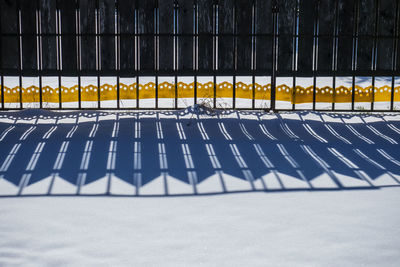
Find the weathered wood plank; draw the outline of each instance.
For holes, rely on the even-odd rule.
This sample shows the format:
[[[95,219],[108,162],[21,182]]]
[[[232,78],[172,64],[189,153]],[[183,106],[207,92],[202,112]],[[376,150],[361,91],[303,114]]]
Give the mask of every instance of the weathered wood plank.
[[[43,34],[45,34],[42,38],[42,51],[41,49],[42,57],[42,65],[44,70],[55,70],[57,66],[57,56],[56,35],[55,37],[56,29],[56,2],[52,0],[39,0],[40,7],[41,23],[41,30]]]
[[[213,66],[213,39],[211,34],[213,33],[213,0],[198,0],[198,30],[200,35],[198,39],[198,64],[199,70],[212,70]]]
[[[100,34],[115,34],[115,0],[99,0],[100,25]],[[115,69],[115,64],[116,60],[115,55],[115,37],[110,35],[103,35],[100,37],[101,67],[102,70],[111,70]]]
[[[179,33],[184,34],[193,34],[194,24],[194,12],[193,14],[194,6],[194,0],[179,0],[178,19],[178,27]],[[193,37],[189,36],[183,36],[179,37],[178,52],[179,57],[178,64],[178,69],[189,70],[193,70]]]
[[[96,26],[95,14],[96,4],[95,0],[80,0],[80,24],[81,32],[83,35],[81,39],[81,64],[83,70],[96,70],[96,39],[95,35],[96,31],[95,24]]]
[[[218,33],[226,34],[218,37],[218,70],[234,70],[235,66],[235,61],[234,57],[235,53],[234,41],[234,37],[229,35],[234,33],[234,21],[235,17],[234,6],[234,0],[220,0],[218,10],[219,10],[218,17]]]
[[[160,0],[159,3],[159,30],[160,34],[165,34],[160,36],[159,41],[159,64],[160,70],[173,70],[173,65],[175,53],[174,52],[174,43],[172,34],[174,33],[174,0]]]
[[[121,34],[129,34],[120,36],[120,66],[121,70],[133,70],[135,66],[135,39],[133,34],[135,33],[135,0],[118,0],[119,8],[120,30]]]
[[[1,36],[1,67],[5,69],[19,69],[19,61],[18,46],[19,44],[17,35],[18,33],[18,26],[17,5],[16,1],[12,1],[0,0],[1,8],[0,7],[1,33],[8,34],[15,34],[14,36]]]
[[[138,26],[140,34],[146,34],[146,36],[140,36],[140,70],[155,70],[155,51],[154,42],[155,38],[151,35],[154,34],[154,18],[155,0],[149,0],[147,1],[140,1],[138,6],[139,16],[139,24]]]
[[[257,34],[267,34],[272,35],[273,31],[273,18],[271,0],[267,0],[263,1],[256,1],[256,22],[255,29]],[[272,49],[273,41],[272,36],[256,36],[256,70],[272,70]]]

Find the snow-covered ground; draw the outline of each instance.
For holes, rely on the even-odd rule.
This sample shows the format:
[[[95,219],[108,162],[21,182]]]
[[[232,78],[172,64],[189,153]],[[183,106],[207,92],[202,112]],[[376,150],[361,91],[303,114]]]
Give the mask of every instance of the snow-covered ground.
[[[178,111],[131,111],[121,112],[93,111],[57,112],[34,110],[0,112],[0,266],[192,266],[400,266],[400,219],[397,206],[400,200],[400,114],[342,114],[313,112],[269,113],[254,111],[215,111],[197,106]]]
[[[400,266],[400,220],[399,216],[400,190],[396,188],[386,188],[379,190],[333,191],[309,192],[247,193],[200,197],[126,198],[98,197],[14,198],[0,199],[0,266],[274,266],[394,266]]]

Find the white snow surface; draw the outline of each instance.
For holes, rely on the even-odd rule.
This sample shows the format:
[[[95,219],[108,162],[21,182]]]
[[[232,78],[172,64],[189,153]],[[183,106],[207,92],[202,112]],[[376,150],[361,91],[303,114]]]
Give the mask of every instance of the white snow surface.
[[[0,266],[400,266],[400,219],[398,211],[400,192],[397,187],[380,190],[313,192],[245,193],[200,197],[146,198],[100,197],[6,198],[0,200]]]

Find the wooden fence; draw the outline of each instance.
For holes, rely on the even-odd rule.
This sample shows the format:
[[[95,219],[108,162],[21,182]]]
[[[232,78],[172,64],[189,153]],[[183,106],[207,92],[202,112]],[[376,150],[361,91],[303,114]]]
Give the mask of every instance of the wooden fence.
[[[256,108],[256,101],[264,99],[270,101],[267,109],[277,110],[276,101],[288,101],[293,106],[283,109],[295,109],[296,104],[311,103],[311,109],[318,110],[317,102],[329,103],[332,110],[337,110],[337,103],[348,102],[351,110],[355,110],[355,102],[369,102],[373,111],[375,101],[385,101],[389,103],[387,110],[395,110],[394,103],[400,100],[400,85],[395,82],[400,75],[399,16],[399,0],[159,0],[0,0],[0,42],[1,108],[7,108],[7,103],[20,103],[13,108],[24,108],[24,103],[37,102],[42,109],[47,102],[58,103],[58,108],[63,108],[63,103],[74,101],[82,108],[81,101],[98,101],[114,99],[118,101],[116,108],[121,108],[119,99],[137,99],[135,108],[140,108],[139,99],[154,97],[157,109],[159,98],[193,97],[195,104],[198,98],[210,96],[216,108],[217,96],[232,98],[232,108],[237,108],[236,101],[238,97],[252,100],[250,108]],[[81,85],[82,76],[97,76],[97,82],[89,87]],[[61,82],[63,76],[77,77],[76,86],[65,87]],[[43,85],[43,76],[59,79],[55,87]],[[38,85],[23,86],[23,77],[37,77]],[[357,77],[370,77],[370,85],[365,87],[356,85]],[[322,87],[317,84],[319,77],[331,77],[332,85]],[[337,85],[337,77],[351,77],[350,86]],[[116,84],[101,84],[100,78],[106,76],[116,77]],[[311,85],[307,87],[295,83],[302,77],[311,78]],[[216,82],[219,76],[233,77],[227,86]],[[386,77],[389,82],[383,86],[376,86],[376,77]],[[154,83],[140,84],[139,77],[154,77]],[[174,77],[173,81],[162,85],[158,79],[162,76]],[[212,76],[209,86],[199,82],[198,77]],[[6,80],[11,76],[19,79],[15,86],[8,86]],[[180,76],[193,77],[193,83],[179,83]],[[291,77],[290,84],[276,84],[280,77]],[[239,76],[251,77],[251,82],[240,85]],[[134,77],[135,81],[129,84],[121,83],[120,78]],[[256,77],[269,77],[267,83],[261,84],[256,81]],[[155,94],[140,91],[147,87]],[[176,100],[173,108],[179,108]],[[128,87],[133,93],[125,92]],[[186,87],[191,90],[181,92]],[[69,96],[62,94],[71,91]]]

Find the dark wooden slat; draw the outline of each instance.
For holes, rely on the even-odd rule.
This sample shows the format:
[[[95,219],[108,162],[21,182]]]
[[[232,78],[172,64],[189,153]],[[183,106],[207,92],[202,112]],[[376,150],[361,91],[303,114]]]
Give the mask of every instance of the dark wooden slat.
[[[18,36],[8,37],[2,36],[1,40],[1,58],[2,68],[9,69],[18,69],[19,65],[18,60],[19,57],[18,52]],[[1,24],[1,33],[15,34],[19,33],[18,32],[17,24],[18,26],[17,8],[16,1],[11,1],[1,0],[0,16]]]
[[[336,2],[335,0],[333,1],[320,1],[319,18],[319,33],[322,34],[333,34],[334,30],[334,21],[336,9]]]
[[[115,0],[99,0],[100,26],[100,33],[113,34],[115,33]],[[101,69],[107,70],[111,70],[115,69],[115,36],[100,36],[101,47]]]
[[[95,34],[95,9],[96,5],[95,0],[80,0],[79,6],[80,10],[80,28],[83,35],[81,39],[81,64],[83,70],[94,70],[96,67],[96,40],[95,36],[85,36],[84,34]]]
[[[332,70],[333,52],[333,38],[331,37],[319,37],[318,42],[318,61],[317,66],[318,70],[326,71],[331,70]]]
[[[61,13],[61,30],[62,34],[76,34],[76,22],[75,24],[76,19],[75,14],[76,5],[74,0],[59,0],[59,6]],[[77,57],[76,37],[73,35],[63,35],[61,40],[62,46],[62,70],[76,70],[77,68],[76,55]]]
[[[314,26],[316,15],[316,10],[317,0],[310,0],[306,1],[300,1],[299,12],[299,34],[301,35],[305,34],[312,35],[314,31]],[[313,37],[300,37],[298,47],[298,71],[304,71],[302,70],[308,71],[312,70],[313,54]]]
[[[56,34],[56,2],[52,0],[39,0],[41,15],[41,30],[43,34]],[[56,36],[46,36],[46,35],[42,37],[42,65],[44,70],[56,70],[57,54],[56,40]]]
[[[37,44],[36,37],[33,35],[22,35],[22,68],[25,70],[37,70],[37,52],[36,54]],[[35,16],[37,6],[36,1],[26,0],[21,0],[21,24],[22,34],[36,34],[36,14]]]
[[[357,69],[360,70],[371,70],[372,58],[373,42],[373,38],[369,37],[359,37],[358,40],[357,62]]]
[[[395,36],[395,24],[396,0],[380,0],[379,19],[379,30],[378,34],[381,35],[388,36],[388,38],[382,37],[378,39],[377,50],[378,48],[377,63],[377,70],[390,70],[392,67],[392,53],[394,53],[393,40]]]
[[[160,70],[173,70],[173,56],[174,58],[173,36],[172,35],[174,31],[174,0],[160,0],[159,3],[159,32],[162,34],[170,34],[170,36],[161,36],[159,39],[159,64]]]
[[[81,17],[80,18],[81,24],[80,26],[82,34],[91,33],[89,34],[94,34],[96,31],[95,27],[96,23],[95,18],[96,0],[79,0],[79,5]]]
[[[290,0],[288,1],[279,1],[278,5],[279,11],[279,17],[278,21],[279,33],[280,34],[279,39],[278,46],[279,44],[278,51],[278,70],[291,70],[292,68],[293,50],[294,52],[293,44],[293,40],[291,36],[286,36],[289,34],[293,34],[293,26],[295,22],[294,19],[294,14],[296,6],[296,0]]]
[[[255,29],[257,34],[272,34],[273,30],[272,11],[271,0],[261,1],[257,0],[256,3],[256,24]],[[260,37],[256,37],[256,69],[261,70],[272,70],[272,37]]]
[[[154,34],[154,16],[155,0],[150,0],[148,1],[143,1],[139,2],[139,8],[138,6],[139,16],[138,23],[139,33]],[[140,70],[155,70],[155,64],[154,36],[140,36]]]
[[[393,43],[393,39],[391,38],[385,38],[383,37],[378,39],[377,46],[377,70],[391,70],[392,68],[392,54],[394,51]]]
[[[273,32],[272,17],[272,5],[271,0],[257,0],[256,3],[256,18],[257,16],[256,25],[256,32],[260,34],[272,34]]]
[[[252,7],[253,1],[236,1],[236,15],[237,33],[240,35],[237,38],[237,53],[236,57],[237,63],[237,69],[251,69],[252,45],[252,40],[251,36],[252,30],[252,20],[253,16],[252,11]],[[240,34],[245,34],[249,36],[243,36]]]
[[[135,22],[134,18],[135,14],[134,15],[135,9],[135,0],[118,0],[119,7],[120,25],[120,31],[121,33],[125,33],[134,34],[135,30]]]
[[[358,25],[359,31],[359,35],[369,34],[370,35],[374,35],[375,23],[375,0],[360,0],[359,18]],[[357,69],[362,70],[367,70],[371,69],[372,57],[373,42],[373,38],[367,37],[360,37],[358,41],[357,62]]]
[[[333,35],[334,31],[334,22],[336,10],[336,1],[320,1],[319,18],[319,34],[324,35]],[[327,71],[332,69],[333,51],[333,37],[320,37],[318,40],[318,59],[317,66],[318,70],[323,70]]]
[[[213,31],[213,0],[198,0],[198,26],[199,34],[211,34],[208,36],[200,36],[198,42],[198,62],[199,70],[211,70],[213,66],[212,64],[213,60],[213,43],[211,35]]]
[[[338,19],[338,30],[339,34],[349,34],[349,35],[353,34],[354,22],[354,16],[355,18],[354,9],[354,0],[339,0]],[[337,69],[340,71],[351,70],[352,64],[352,55],[353,37],[339,37],[338,43],[337,60]]]
[[[223,70],[234,70],[235,66],[234,65],[235,61],[234,60],[235,51],[234,46],[234,37],[230,36],[220,36],[218,39],[218,69]],[[235,18],[234,9],[235,0],[221,0],[219,2],[218,25],[218,33],[227,34],[234,34],[234,16]]]
[[[193,21],[193,15],[194,0],[180,0],[179,2],[178,25],[179,33],[188,34],[193,34],[193,26],[194,28]],[[186,37],[180,37],[179,40],[178,53],[179,57],[178,64],[179,69],[189,70],[193,69],[193,38],[185,36]]]
[[[18,27],[17,5],[17,1],[1,0],[0,1],[1,6],[0,11],[1,29],[1,33],[8,33],[6,34],[14,33],[14,34],[18,33]]]
[[[1,39],[1,58],[2,68],[7,69],[17,69],[19,68],[18,55],[18,37],[4,37],[4,35]]]
[[[395,7],[392,7],[396,9],[396,21],[395,30],[396,44],[394,48],[394,52],[393,59],[394,60],[393,65],[393,69],[396,71],[400,71],[400,28],[400,3],[397,2]]]
[[[359,34],[361,35],[368,34],[372,35],[374,34],[375,24],[375,4],[376,0],[359,0],[359,22],[358,20]]]
[[[134,18],[135,2],[134,0],[119,0],[120,27],[121,33],[128,34],[133,34],[130,36],[121,36],[120,41],[120,64],[121,70],[133,70],[135,65],[135,49],[134,40],[135,40],[133,35],[135,31],[135,22]]]

